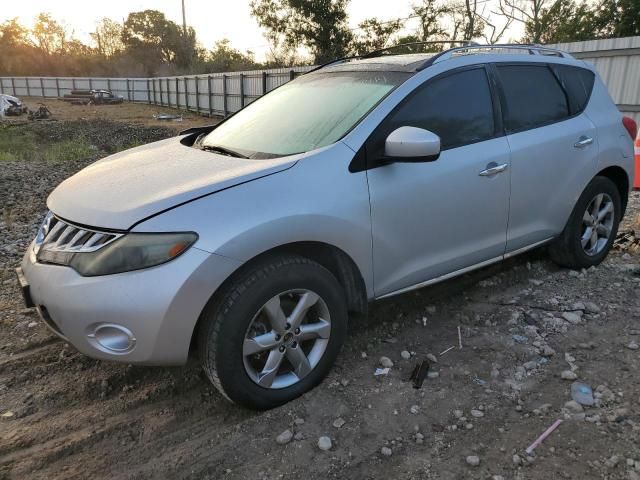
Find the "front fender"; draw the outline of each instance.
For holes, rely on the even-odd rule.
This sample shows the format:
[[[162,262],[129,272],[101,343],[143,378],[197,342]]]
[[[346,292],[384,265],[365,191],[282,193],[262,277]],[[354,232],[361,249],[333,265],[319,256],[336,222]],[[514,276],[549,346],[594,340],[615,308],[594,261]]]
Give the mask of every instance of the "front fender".
[[[195,247],[244,263],[264,252],[282,245],[298,242],[319,242],[335,246],[350,256],[361,272],[369,297],[373,294],[373,284],[371,231],[368,189],[365,172],[349,173],[348,166],[354,154],[346,145],[339,143],[303,159],[290,169],[213,194],[162,213],[136,226],[133,231],[195,231],[200,235]]]

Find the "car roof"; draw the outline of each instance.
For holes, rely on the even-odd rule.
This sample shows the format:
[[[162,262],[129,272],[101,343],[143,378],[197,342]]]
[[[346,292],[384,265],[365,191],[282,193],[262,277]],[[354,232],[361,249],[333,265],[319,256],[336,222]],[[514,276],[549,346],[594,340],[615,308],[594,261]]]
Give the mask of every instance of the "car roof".
[[[569,53],[539,45],[506,44],[486,45],[479,45],[475,44],[447,49],[440,52],[433,52],[402,54],[387,53],[388,49],[379,50],[363,56],[342,58],[316,68],[308,73],[320,71],[324,73],[347,71],[392,71],[414,73],[434,64],[461,56],[476,57],[479,53],[489,61],[508,61],[518,55],[518,61],[542,62],[552,58],[556,62],[576,64],[576,60]]]
[[[355,71],[359,70],[366,71],[378,70],[389,71],[414,72],[418,66],[423,64],[427,60],[437,54],[434,53],[416,53],[412,54],[384,55],[368,58],[355,58],[345,59],[345,61],[324,67],[322,70],[327,71]]]

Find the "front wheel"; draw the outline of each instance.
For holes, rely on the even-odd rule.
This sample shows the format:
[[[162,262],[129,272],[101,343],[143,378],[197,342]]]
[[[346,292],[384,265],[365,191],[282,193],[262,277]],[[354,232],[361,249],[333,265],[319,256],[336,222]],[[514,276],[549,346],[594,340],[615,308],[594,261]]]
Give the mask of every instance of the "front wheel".
[[[609,178],[599,176],[594,178],[584,190],[577,203],[561,236],[550,246],[549,251],[552,260],[562,266],[570,268],[586,268],[597,265],[602,262],[610,250],[617,233],[622,211],[620,194],[615,184]]]
[[[347,317],[346,302],[340,284],[329,271],[317,263],[299,256],[288,255],[265,259],[245,270],[210,302],[203,315],[199,338],[199,350],[204,370],[212,382],[222,394],[232,401],[249,408],[266,409],[286,403],[314,387],[326,376],[337,356],[346,335]]]

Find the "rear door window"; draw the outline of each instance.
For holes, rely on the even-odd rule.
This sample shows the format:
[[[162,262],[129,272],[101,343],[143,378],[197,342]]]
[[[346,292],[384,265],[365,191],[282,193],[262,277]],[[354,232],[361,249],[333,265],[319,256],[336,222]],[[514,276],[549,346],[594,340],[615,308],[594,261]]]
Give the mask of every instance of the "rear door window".
[[[593,72],[583,68],[564,65],[555,65],[552,67],[556,71],[562,85],[567,93],[571,115],[581,113],[585,108],[590,97],[594,82],[595,76]]]
[[[515,132],[530,129],[563,120],[570,115],[567,96],[556,77],[549,67],[545,65],[496,65],[504,94],[505,106],[504,111],[505,127],[508,132]]]
[[[443,150],[486,140],[495,136],[495,130],[492,98],[485,67],[479,67],[458,71],[429,81],[420,87],[396,110],[388,116],[377,136],[377,149],[383,150],[385,137],[394,130],[402,126],[412,126],[432,131],[440,137]]]

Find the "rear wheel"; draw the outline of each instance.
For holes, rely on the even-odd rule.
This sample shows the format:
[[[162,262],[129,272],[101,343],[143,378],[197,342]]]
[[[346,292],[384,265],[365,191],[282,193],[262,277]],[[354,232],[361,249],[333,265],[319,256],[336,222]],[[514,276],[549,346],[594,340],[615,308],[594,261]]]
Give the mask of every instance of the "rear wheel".
[[[216,295],[203,314],[203,323],[199,336],[199,349],[203,367],[211,381],[228,399],[249,408],[268,409],[285,403],[316,386],[329,371],[346,336],[347,312],[345,298],[339,283],[327,269],[308,259],[296,256],[281,256],[266,259],[240,274],[224,291]]]
[[[591,181],[580,197],[561,236],[550,246],[549,250],[552,260],[562,266],[572,268],[587,268],[598,264],[602,262],[610,250],[618,230],[622,210],[620,195],[614,183],[609,178],[597,176]]]

